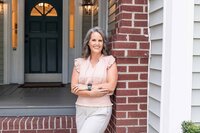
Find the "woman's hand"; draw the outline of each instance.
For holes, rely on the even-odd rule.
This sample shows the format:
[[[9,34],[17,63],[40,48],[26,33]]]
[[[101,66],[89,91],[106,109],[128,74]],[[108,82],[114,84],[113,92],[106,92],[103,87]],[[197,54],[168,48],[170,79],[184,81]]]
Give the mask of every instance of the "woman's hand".
[[[77,94],[78,91],[80,91],[78,84],[77,85],[73,85],[71,91],[72,89],[72,93]]]
[[[100,97],[105,95],[109,93],[109,90],[104,88],[101,88],[97,85],[96,85],[92,86],[92,88],[90,94],[91,97]]]
[[[87,90],[87,85],[79,84],[75,85],[73,85],[72,88],[72,92],[75,94],[77,94],[78,91],[82,91]]]

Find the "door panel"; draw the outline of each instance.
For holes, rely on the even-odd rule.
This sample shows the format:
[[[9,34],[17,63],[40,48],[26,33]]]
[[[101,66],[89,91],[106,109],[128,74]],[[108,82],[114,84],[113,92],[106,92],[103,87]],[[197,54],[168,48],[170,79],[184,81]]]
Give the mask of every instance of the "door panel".
[[[29,74],[29,78],[30,78],[30,74],[47,75],[47,77],[49,73],[53,74],[57,74],[62,73],[62,0],[58,0],[54,1],[50,0],[26,0],[25,7],[26,8],[25,19],[25,74]],[[34,78],[37,79],[36,76],[34,75]]]
[[[30,44],[28,45],[30,45],[29,49],[30,48],[29,58],[30,64],[29,62],[30,66],[29,64],[30,68],[29,69],[30,73],[40,73],[42,71],[41,68],[41,57],[40,59],[41,55],[41,39],[39,38],[32,38],[34,39],[30,39]]]

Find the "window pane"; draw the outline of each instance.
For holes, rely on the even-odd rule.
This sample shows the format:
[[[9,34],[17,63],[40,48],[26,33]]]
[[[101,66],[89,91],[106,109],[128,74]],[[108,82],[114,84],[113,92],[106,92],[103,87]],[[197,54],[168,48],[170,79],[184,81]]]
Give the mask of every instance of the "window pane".
[[[43,16],[41,15],[48,16],[57,16],[57,12],[54,7],[50,4],[46,3],[40,3],[38,4],[33,8],[31,12],[31,16]]]
[[[69,42],[70,46],[68,47],[73,48],[75,47],[75,43],[74,30],[75,30],[74,27],[75,27],[74,22],[74,16],[75,12],[74,9],[75,11],[74,5],[75,7],[74,2],[74,0],[70,0],[69,9],[70,9],[69,13],[70,12],[69,27],[69,31],[70,29],[69,34]]]
[[[39,11],[34,8],[33,8],[31,12],[31,16],[42,16],[42,15]]]
[[[15,49],[17,48],[17,43],[18,29],[18,25],[17,21],[18,19],[18,15],[17,17],[18,11],[17,13],[18,9],[17,10],[18,6],[17,8],[17,2],[19,1],[15,0],[12,0],[12,48]]]
[[[46,16],[57,16],[57,13],[54,7]]]
[[[44,14],[43,7],[43,3],[40,3],[36,5],[35,8],[39,10],[38,11],[42,14]]]

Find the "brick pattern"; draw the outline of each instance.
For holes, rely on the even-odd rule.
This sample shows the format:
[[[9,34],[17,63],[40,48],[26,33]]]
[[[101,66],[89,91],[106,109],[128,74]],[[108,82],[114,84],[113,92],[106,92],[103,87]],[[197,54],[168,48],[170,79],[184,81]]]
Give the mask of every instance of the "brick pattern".
[[[76,133],[75,118],[75,116],[46,116],[48,117],[43,116],[37,117],[38,116],[34,117],[0,117],[0,133]]]
[[[106,132],[109,133],[147,133],[147,90],[148,68],[149,45],[148,26],[148,14],[147,10],[148,0],[116,0],[116,9],[115,13],[116,17],[115,22],[115,28],[112,32],[112,36],[109,37],[110,43],[112,46],[112,54],[116,57],[117,61],[119,78],[116,92],[112,99],[114,104],[113,109],[113,114],[110,123]]]

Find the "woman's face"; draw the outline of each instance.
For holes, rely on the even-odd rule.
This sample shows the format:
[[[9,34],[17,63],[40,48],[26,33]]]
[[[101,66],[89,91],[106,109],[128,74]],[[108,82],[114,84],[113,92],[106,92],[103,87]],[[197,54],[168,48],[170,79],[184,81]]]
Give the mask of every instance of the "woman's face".
[[[93,53],[98,54],[102,52],[103,46],[103,39],[101,35],[102,34],[100,34],[97,32],[93,32],[91,35],[91,37],[89,41],[89,46],[92,54]]]

